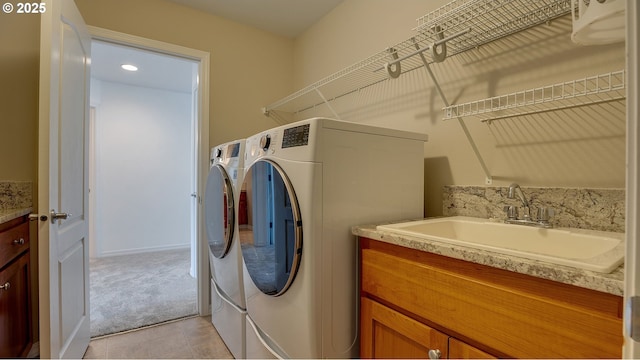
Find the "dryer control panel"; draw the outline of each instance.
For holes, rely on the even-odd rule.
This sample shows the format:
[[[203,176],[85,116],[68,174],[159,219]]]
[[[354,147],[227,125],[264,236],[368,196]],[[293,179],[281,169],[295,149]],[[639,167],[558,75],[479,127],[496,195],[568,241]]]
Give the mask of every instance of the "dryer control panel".
[[[304,146],[308,145],[310,129],[310,123],[286,129],[284,131],[282,143],[282,148],[287,148],[291,147]]]

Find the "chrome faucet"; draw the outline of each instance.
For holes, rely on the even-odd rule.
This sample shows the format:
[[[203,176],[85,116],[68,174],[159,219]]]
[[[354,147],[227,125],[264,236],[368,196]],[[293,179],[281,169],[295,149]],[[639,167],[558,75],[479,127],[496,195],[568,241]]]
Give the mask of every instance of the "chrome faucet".
[[[507,217],[504,222],[510,224],[514,224],[532,226],[546,228],[551,228],[553,225],[549,222],[550,217],[554,215],[554,209],[543,207],[538,208],[537,219],[533,219],[530,214],[530,204],[520,186],[516,183],[509,184],[507,198],[511,199],[515,199],[516,195],[522,203],[524,210],[524,214],[522,218],[518,218],[518,207],[510,205],[504,207]]]
[[[516,182],[509,185],[507,198],[511,199],[515,199],[517,194],[523,205],[525,213],[523,216],[523,220],[531,220],[530,211],[530,206],[528,201],[525,195],[520,186]],[[519,192],[516,191],[519,190]]]

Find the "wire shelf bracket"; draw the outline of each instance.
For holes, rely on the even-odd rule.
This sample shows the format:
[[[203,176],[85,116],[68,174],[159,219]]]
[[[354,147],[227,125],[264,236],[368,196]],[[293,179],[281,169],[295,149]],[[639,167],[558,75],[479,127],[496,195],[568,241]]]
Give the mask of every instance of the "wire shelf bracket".
[[[482,156],[473,139],[464,121],[461,117],[457,117],[459,123],[485,175],[485,185],[491,185],[493,181],[491,174]],[[423,52],[419,52],[420,57],[428,74],[432,80],[436,89],[445,105],[448,106],[449,103],[440,85],[430,67],[429,64],[424,55]],[[419,46],[416,42],[415,45],[416,49],[419,49]]]

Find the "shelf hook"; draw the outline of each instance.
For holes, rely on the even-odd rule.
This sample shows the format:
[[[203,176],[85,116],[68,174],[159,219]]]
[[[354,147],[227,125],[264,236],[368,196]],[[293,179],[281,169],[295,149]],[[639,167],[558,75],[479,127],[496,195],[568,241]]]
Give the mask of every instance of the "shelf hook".
[[[437,25],[432,28],[438,41],[433,43],[431,47],[431,54],[433,61],[438,63],[443,62],[446,58],[447,54],[447,50],[446,41],[444,42],[440,41],[444,39],[444,35],[440,25]],[[442,51],[437,51],[439,47]]]
[[[392,62],[396,61],[394,62],[396,63],[391,65],[387,62],[384,66],[384,67],[388,74],[390,78],[394,78],[394,79],[399,77],[401,73],[401,62],[397,61],[399,57],[397,51],[393,48],[389,48],[387,49],[390,54],[392,58]],[[395,69],[391,68],[395,65]]]

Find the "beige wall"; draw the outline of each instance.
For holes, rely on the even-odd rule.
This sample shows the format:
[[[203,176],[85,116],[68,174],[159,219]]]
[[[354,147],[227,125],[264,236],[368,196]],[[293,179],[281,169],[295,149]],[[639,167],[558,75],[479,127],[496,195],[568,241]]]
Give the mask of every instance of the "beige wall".
[[[210,123],[210,145],[247,136],[277,124],[262,115],[260,108],[295,90],[404,40],[413,35],[414,19],[449,1],[401,0],[346,0],[295,41],[270,34],[163,0],[76,0],[87,24],[211,52]],[[518,181],[522,186],[624,188],[625,138],[624,106],[615,104],[498,121],[489,125],[470,118],[465,120],[497,185]],[[574,79],[624,68],[624,44],[584,47],[570,42],[571,21],[567,17],[448,59],[432,67],[450,102],[459,103]],[[431,136],[425,147],[426,199],[427,216],[441,214],[441,190],[443,185],[483,185],[485,177],[457,122],[442,120],[442,103],[425,71],[417,71],[395,80],[395,84],[381,93],[383,100],[374,107],[366,105],[344,119],[422,132]],[[3,14],[0,29],[2,85],[0,89],[1,122],[0,141],[0,179],[36,181],[37,115],[39,18]],[[395,97],[395,88],[417,87],[410,96]],[[306,117],[317,115],[310,112],[300,115]]]
[[[0,180],[36,181],[37,161],[38,84],[39,80],[39,42],[40,20],[39,16],[33,15],[5,14],[1,13],[0,19]]]
[[[498,121],[488,125],[472,118],[465,121],[493,177],[493,186],[501,186],[515,181],[524,186],[625,188],[625,117],[624,102],[596,107],[588,107]],[[447,59],[431,66],[450,103],[461,103],[624,69],[624,43],[602,46],[577,46],[570,41],[571,19],[567,16],[553,22]],[[442,185],[484,185],[485,176],[456,120],[443,121],[442,102],[426,72],[422,69],[388,82],[370,94],[378,100],[372,105],[361,99],[363,104],[357,110],[340,114],[343,119],[427,133],[431,139],[425,146],[425,177],[426,215],[442,215]],[[412,36],[415,19],[448,2],[415,0],[390,1],[384,0],[347,0],[296,40],[294,46],[294,87],[300,88],[403,41]],[[301,117],[316,116],[312,111],[307,111]]]
[[[40,17],[36,15],[10,14],[0,13],[0,180],[37,182],[37,141],[39,74]],[[33,298],[32,307],[32,336],[36,342],[39,338],[38,309],[38,265],[37,261],[38,247],[36,224],[32,223],[30,230],[30,254],[32,281],[31,288]],[[34,186],[33,204],[35,209],[37,203],[36,186]]]
[[[249,136],[276,125],[274,121],[262,115],[261,108],[292,90],[292,40],[265,32],[163,0],[75,0],[87,24],[120,32],[209,52],[211,61],[210,76],[210,132],[209,141],[211,146],[224,142]]]

